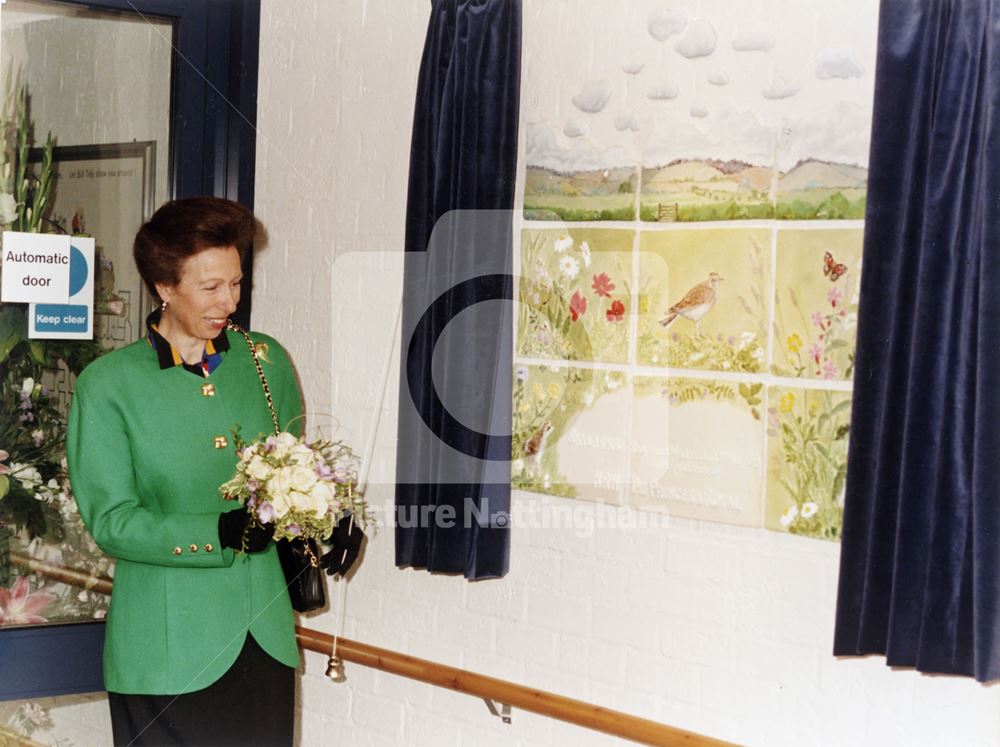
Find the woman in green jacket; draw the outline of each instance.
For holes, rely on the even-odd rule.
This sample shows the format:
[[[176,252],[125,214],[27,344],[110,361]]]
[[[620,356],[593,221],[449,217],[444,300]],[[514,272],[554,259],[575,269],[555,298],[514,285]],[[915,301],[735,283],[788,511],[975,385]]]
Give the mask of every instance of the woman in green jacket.
[[[134,255],[140,275],[161,306],[147,318],[148,336],[91,363],[78,379],[70,411],[67,447],[70,479],[84,521],[101,549],[117,559],[106,633],[104,672],[110,703],[115,744],[292,744],[295,671],[299,659],[292,612],[270,527],[251,526],[246,510],[222,499],[218,487],[232,476],[236,462],[230,431],[238,427],[246,439],[273,430],[267,404],[246,340],[225,327],[239,300],[243,260],[258,226],[250,211],[235,202],[209,197],[177,200],[163,205],[135,236]],[[282,427],[297,430],[301,408],[299,389],[287,354],[271,337],[252,334]]]

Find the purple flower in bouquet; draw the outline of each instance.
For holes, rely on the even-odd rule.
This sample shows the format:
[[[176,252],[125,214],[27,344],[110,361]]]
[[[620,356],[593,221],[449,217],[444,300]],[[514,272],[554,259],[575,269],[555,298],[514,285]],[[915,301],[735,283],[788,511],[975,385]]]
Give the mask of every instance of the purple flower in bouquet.
[[[317,464],[315,470],[318,477],[322,479],[330,478],[333,474],[333,471],[324,460],[317,460]]]
[[[299,525],[295,523],[292,523],[287,526],[287,532],[293,536],[297,536],[301,533],[301,529]]]
[[[263,501],[257,508],[257,518],[263,523],[268,523],[273,522],[276,517],[273,505],[268,501]]]

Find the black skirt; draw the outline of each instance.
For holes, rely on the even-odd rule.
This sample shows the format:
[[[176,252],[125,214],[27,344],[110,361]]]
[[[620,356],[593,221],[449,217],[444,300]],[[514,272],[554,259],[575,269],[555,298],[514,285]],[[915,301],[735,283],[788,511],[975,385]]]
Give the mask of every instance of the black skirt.
[[[205,689],[178,695],[155,695],[108,693],[114,742],[116,746],[151,747],[165,745],[220,747],[231,745],[291,746],[293,740],[294,720],[294,670],[269,656],[248,633],[241,653],[230,669],[217,681]]]

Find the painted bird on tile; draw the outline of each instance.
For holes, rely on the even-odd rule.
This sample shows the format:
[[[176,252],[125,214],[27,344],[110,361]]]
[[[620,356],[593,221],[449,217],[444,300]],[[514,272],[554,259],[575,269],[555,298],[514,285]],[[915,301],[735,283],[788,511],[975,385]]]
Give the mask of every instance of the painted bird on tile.
[[[715,272],[711,272],[707,280],[692,287],[681,300],[669,308],[664,317],[658,323],[667,328],[679,315],[695,322],[696,334],[700,335],[700,320],[712,309],[718,298],[718,283],[724,279]]]
[[[522,450],[525,460],[535,466],[539,466],[548,437],[554,428],[547,419],[541,425],[531,438],[526,441],[522,448]]]

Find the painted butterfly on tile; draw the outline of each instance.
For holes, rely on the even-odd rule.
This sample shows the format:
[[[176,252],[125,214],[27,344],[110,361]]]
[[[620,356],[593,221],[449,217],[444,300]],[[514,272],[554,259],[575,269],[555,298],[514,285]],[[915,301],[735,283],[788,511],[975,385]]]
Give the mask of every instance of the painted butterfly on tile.
[[[829,251],[825,252],[823,270],[824,275],[828,276],[831,282],[837,281],[843,274],[847,272],[848,268],[845,264],[836,262],[832,254]]]

